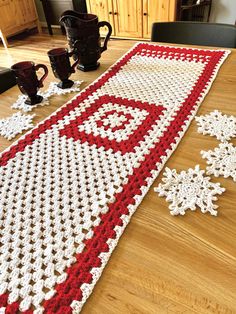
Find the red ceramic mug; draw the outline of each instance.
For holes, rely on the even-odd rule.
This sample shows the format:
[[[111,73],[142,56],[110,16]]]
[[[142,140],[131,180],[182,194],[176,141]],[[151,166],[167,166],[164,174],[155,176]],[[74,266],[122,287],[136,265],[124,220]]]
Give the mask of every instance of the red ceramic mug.
[[[43,82],[47,76],[48,74],[48,70],[46,66],[42,64],[35,65],[35,63],[30,61],[25,61],[14,64],[11,68],[12,70],[15,75],[17,83],[19,88],[22,93],[28,96],[28,98],[25,103],[28,104],[33,105],[39,103],[43,100],[42,96],[37,95],[37,93],[40,87],[43,87]],[[44,71],[43,75],[39,80],[36,74],[37,71],[42,68]]]
[[[70,64],[70,60],[69,58],[73,55],[74,51],[70,52],[65,48],[56,48],[51,50],[47,53],[50,60],[51,66],[55,77],[59,79],[60,79],[60,81],[57,86],[63,89],[73,87],[71,86],[75,83],[71,80],[69,80],[70,75],[75,72],[75,68],[79,61],[79,60],[75,61],[73,65]]]

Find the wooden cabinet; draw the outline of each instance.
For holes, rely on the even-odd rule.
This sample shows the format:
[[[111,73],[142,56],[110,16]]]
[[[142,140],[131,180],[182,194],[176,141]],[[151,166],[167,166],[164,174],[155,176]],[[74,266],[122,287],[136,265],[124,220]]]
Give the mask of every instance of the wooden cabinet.
[[[18,12],[17,7],[16,7],[14,2],[9,0],[0,0],[0,30],[9,30],[17,24],[18,26],[18,21],[19,17],[18,16]],[[12,14],[14,14],[14,19],[12,18]]]
[[[175,20],[176,10],[176,0],[144,0],[143,3],[143,37],[145,38],[149,38],[151,37],[151,33],[152,23],[157,22],[164,22],[173,21]]]
[[[99,17],[99,21],[107,21],[111,24],[113,32],[112,31],[112,35],[115,35],[114,30],[113,10],[113,5],[112,0],[101,0],[95,1],[91,0],[87,0],[87,11],[91,13],[95,14]],[[105,27],[100,29],[100,34],[103,35],[104,35],[108,32],[106,31]]]
[[[100,1],[92,0],[86,0],[88,12],[98,15],[100,21],[103,20],[108,21],[112,25],[113,31],[112,35],[116,37],[133,38],[151,38],[151,28],[153,22],[171,21],[175,20],[177,0],[98,0]],[[103,30],[100,35],[104,35]]]
[[[7,37],[8,37],[29,28],[37,27],[39,32],[41,31],[35,6],[34,0],[0,0],[0,36],[2,40],[5,47],[8,47]]]
[[[19,0],[19,2],[21,9],[23,20],[23,24],[31,22],[37,20],[38,18],[34,5],[33,0]]]
[[[124,0],[113,0],[114,21],[115,31],[115,35],[119,37],[142,37],[142,0],[134,0],[130,1]]]

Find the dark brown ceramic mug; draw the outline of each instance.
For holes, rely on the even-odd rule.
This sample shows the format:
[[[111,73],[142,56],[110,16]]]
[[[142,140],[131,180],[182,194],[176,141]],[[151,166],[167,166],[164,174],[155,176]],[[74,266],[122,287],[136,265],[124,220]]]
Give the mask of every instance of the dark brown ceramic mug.
[[[71,80],[69,80],[70,75],[75,72],[75,68],[79,61],[75,61],[73,65],[71,67],[70,61],[70,57],[73,55],[74,51],[70,52],[65,48],[56,48],[49,51],[48,50],[48,54],[53,72],[56,78],[60,79],[62,81],[57,85],[59,88],[66,89],[64,88],[69,88],[75,83]]]
[[[25,61],[14,64],[11,68],[16,78],[17,83],[19,88],[22,93],[28,96],[28,98],[25,103],[30,105],[34,105],[41,102],[43,100],[43,96],[37,95],[39,88],[43,87],[43,82],[47,76],[48,74],[48,70],[46,66],[42,64],[39,64],[35,65],[35,63],[30,61]],[[42,68],[44,71],[43,75],[39,80],[36,74],[37,71]]]

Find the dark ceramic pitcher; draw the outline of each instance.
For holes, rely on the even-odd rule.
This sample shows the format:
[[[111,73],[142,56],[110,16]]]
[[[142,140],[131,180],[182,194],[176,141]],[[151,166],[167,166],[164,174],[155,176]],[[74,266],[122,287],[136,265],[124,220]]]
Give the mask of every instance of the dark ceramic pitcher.
[[[101,56],[101,53],[107,49],[107,43],[109,39],[112,32],[112,27],[108,22],[104,21],[98,22],[98,18],[95,14],[80,13],[70,10],[66,10],[62,15],[60,19],[60,23],[65,27],[66,33],[70,48],[75,49],[74,56],[73,56],[75,60],[79,59],[79,63],[78,68],[83,71],[88,71],[97,69],[99,65],[99,62],[97,62]],[[101,46],[101,39],[99,29],[104,26],[108,26],[108,32],[104,40],[103,46]]]

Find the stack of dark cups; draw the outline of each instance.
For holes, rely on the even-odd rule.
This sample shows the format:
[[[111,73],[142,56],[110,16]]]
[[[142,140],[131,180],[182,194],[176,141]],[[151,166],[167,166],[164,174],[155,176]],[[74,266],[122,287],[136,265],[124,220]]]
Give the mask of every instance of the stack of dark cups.
[[[65,28],[71,51],[65,48],[57,48],[49,50],[47,53],[50,61],[51,67],[55,77],[60,80],[57,86],[62,89],[71,88],[74,82],[68,78],[74,73],[77,65],[80,70],[85,71],[89,71],[97,69],[99,65],[98,61],[101,57],[101,53],[107,49],[107,43],[110,37],[112,30],[111,25],[107,22],[98,22],[98,16],[91,14],[80,13],[73,11],[65,11],[61,17],[60,22]],[[25,61],[14,64],[11,68],[15,75],[20,91],[28,97],[25,103],[30,105],[34,105],[42,101],[43,97],[37,94],[39,89],[43,86],[43,82],[49,73],[46,65],[41,64],[35,65],[35,63],[31,61]],[[108,26],[108,33],[101,48],[101,40],[99,31],[99,27]],[[39,80],[36,73],[39,69],[43,69],[45,73],[43,75]],[[75,62],[71,66],[70,59],[73,55]]]

